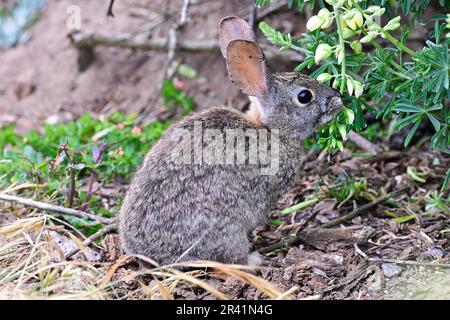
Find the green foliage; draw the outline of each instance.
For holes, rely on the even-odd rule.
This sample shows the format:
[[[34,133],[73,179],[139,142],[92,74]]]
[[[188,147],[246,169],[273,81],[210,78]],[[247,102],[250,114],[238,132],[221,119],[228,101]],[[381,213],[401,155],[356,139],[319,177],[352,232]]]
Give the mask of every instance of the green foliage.
[[[13,124],[1,129],[0,140],[0,147],[3,151],[2,162],[8,166],[9,161],[14,162],[13,166],[31,164],[39,166],[51,159],[55,159],[61,145],[66,144],[73,152],[75,164],[84,164],[84,167],[76,167],[80,170],[87,169],[95,169],[104,177],[110,177],[113,173],[125,177],[129,174],[130,169],[134,168],[140,163],[140,159],[136,159],[136,155],[147,152],[149,148],[159,137],[167,125],[166,123],[154,122],[141,129],[134,126],[134,117],[125,117],[117,112],[108,120],[98,119],[86,114],[76,121],[65,124],[52,125],[47,124],[43,127],[42,132],[32,131],[22,135],[15,135]],[[29,182],[32,177],[27,170],[19,174],[16,166],[16,171],[0,168],[0,174],[15,174],[7,179],[0,180],[1,183],[17,182],[18,183]],[[95,148],[99,148],[103,143],[108,145],[107,152],[103,154],[103,161],[94,161]],[[120,150],[120,156],[116,153]]]
[[[284,36],[281,32],[277,31],[268,24],[265,22],[261,22],[259,26],[259,27],[268,40],[275,45],[279,46],[281,51],[282,50],[286,50],[292,48],[293,44],[292,43],[292,38],[290,34],[284,34]]]
[[[95,182],[105,185],[109,183],[115,183],[119,180],[128,180],[142,162],[145,155],[171,123],[170,121],[155,121],[142,126],[136,125],[136,115],[126,116],[120,113],[116,113],[108,118],[102,117],[98,118],[85,114],[75,121],[64,124],[46,124],[38,131],[32,131],[22,134],[16,134],[14,125],[0,126],[0,189],[32,190],[33,198],[90,211],[107,216],[113,216],[121,207],[122,197],[119,193],[114,200],[111,208],[105,208],[100,198],[96,196]],[[162,93],[162,102],[169,111],[176,112],[179,108],[184,115],[192,111],[193,101],[182,89],[185,83],[178,81],[176,86],[172,81],[165,81]],[[75,227],[84,231],[88,235],[93,234],[103,226],[90,220],[67,216],[64,218]],[[186,66],[182,72],[187,76],[194,76],[195,70]]]
[[[172,81],[166,80],[163,87],[162,94],[163,99],[162,100],[163,103],[169,111],[173,111],[177,108],[182,107],[182,114],[185,115],[192,111],[193,105],[193,100],[189,97],[186,94],[182,89],[176,87]],[[192,74],[192,69],[191,72]]]
[[[129,178],[132,173],[141,162],[145,154],[158,139],[169,124],[168,122],[153,122],[141,128],[135,125],[134,117],[126,117],[116,112],[110,119],[98,119],[86,114],[76,121],[65,124],[51,125],[47,124],[43,127],[41,132],[33,131],[20,135],[15,134],[13,124],[0,129],[0,189],[28,183],[40,185],[38,189],[39,197],[51,197],[62,203],[71,184],[71,176],[75,177],[77,182],[89,175],[95,174],[98,180],[108,184],[114,177]],[[84,204],[87,194],[76,189],[75,199],[78,205]],[[90,200],[90,204],[95,204],[95,197]]]
[[[370,141],[377,141],[383,138],[387,137],[388,133],[382,127],[379,122],[376,122],[372,124],[366,127],[366,128],[362,133],[362,135]]]
[[[271,0],[256,0],[256,5],[257,7],[261,7],[269,4],[273,1]]]
[[[445,213],[450,214],[450,196],[448,196],[445,200],[443,193],[440,193],[435,191],[428,194],[425,198],[425,200],[427,204],[425,208],[426,211],[429,212]]]
[[[269,41],[278,46],[283,50],[290,49],[303,53],[306,58],[294,70],[312,69],[311,76],[338,89],[344,94],[343,102],[353,113],[352,117],[346,110],[318,132],[318,143],[325,150],[343,149],[342,142],[351,128],[359,132],[366,127],[363,113],[370,112],[385,120],[394,118],[394,128],[398,130],[408,127],[409,133],[404,141],[405,147],[410,144],[421,122],[428,121],[433,125],[435,131],[430,144],[431,148],[449,153],[450,138],[449,83],[450,62],[449,57],[449,39],[445,37],[445,15],[439,15],[433,18],[435,26],[433,34],[421,50],[413,51],[405,45],[409,36],[414,30],[405,26],[401,29],[399,40],[390,34],[401,27],[401,18],[392,16],[400,11],[421,19],[425,9],[430,5],[430,1],[406,1],[327,0],[323,1],[308,1],[317,14],[309,18],[307,26],[309,32],[297,39],[288,34],[283,34],[264,22],[260,23],[260,28]],[[380,15],[391,19],[383,26],[375,22]],[[449,7],[448,1],[440,1],[439,5]],[[382,45],[378,42],[381,37],[385,39]],[[392,44],[386,47],[386,41]]]
[[[368,186],[365,180],[356,181],[350,177],[346,177],[337,181],[332,185],[326,184],[326,188],[324,190],[327,197],[336,199],[340,205],[348,201],[352,198],[356,200],[362,199],[369,200],[369,201],[373,200],[373,195],[368,192]]]
[[[297,10],[302,11],[306,3],[308,3],[308,0],[287,0],[287,3],[289,8],[294,8],[294,6]],[[256,0],[256,5],[257,7],[261,7],[269,4],[272,3],[272,0]],[[311,0],[309,1],[312,7],[314,4],[315,0]]]
[[[414,22],[417,17],[420,22],[424,22],[422,17],[425,11],[432,3],[437,1],[427,0],[398,0],[394,1],[378,0],[374,0],[369,3],[381,6],[386,6],[387,10],[387,16],[390,17],[396,16],[400,13],[405,16],[409,17],[410,23]],[[438,4],[442,7],[448,8],[450,6],[450,2],[447,0],[437,0]]]
[[[395,16],[401,13],[403,15],[409,17],[410,23],[413,23],[417,18],[422,23],[424,22],[422,17],[427,8],[432,4],[432,0],[374,0],[370,1],[357,1],[361,2],[361,6],[365,9],[370,5],[375,5],[387,8],[386,16],[390,18]],[[330,2],[332,1],[320,0],[287,0],[289,8],[296,8],[301,12],[307,3],[313,9],[316,5],[316,4],[323,8],[326,2]],[[261,7],[270,4],[273,0],[256,0],[256,6]],[[450,0],[438,0],[437,2],[442,8],[450,8]]]
[[[14,127],[10,125],[0,130],[0,149],[2,153],[0,157],[0,188],[4,188],[33,183],[36,187],[34,197],[38,199],[49,198],[54,202],[67,205],[84,206],[97,213],[109,216],[119,209],[105,210],[97,197],[89,192],[80,190],[82,186],[87,184],[86,176],[94,174],[97,179],[106,184],[117,176],[129,178],[130,175],[139,164],[150,147],[159,137],[168,124],[156,122],[148,125],[141,129],[133,125],[134,119],[116,114],[109,120],[94,119],[87,113],[78,120],[64,125],[46,125],[41,132],[33,131],[19,136],[14,134]],[[91,221],[70,217],[65,217],[73,226],[85,230],[87,234],[91,234],[98,230],[101,226]],[[68,194],[73,183],[74,190],[73,196]]]
[[[406,148],[409,144],[421,122],[427,120],[431,122],[436,132],[431,141],[431,148],[437,148],[449,154],[450,136],[450,116],[448,107],[443,107],[448,99],[449,81],[449,72],[450,68],[448,52],[448,46],[443,44],[438,45],[429,41],[424,49],[416,54],[413,62],[403,63],[401,73],[391,69],[384,64],[375,65],[365,74],[370,88],[369,94],[380,105],[385,104],[379,114],[386,118],[390,117],[393,110],[398,113],[395,123],[394,128],[399,130],[413,124],[411,129],[404,142]],[[395,95],[388,97],[379,95],[388,92]],[[370,77],[366,76],[370,73]]]

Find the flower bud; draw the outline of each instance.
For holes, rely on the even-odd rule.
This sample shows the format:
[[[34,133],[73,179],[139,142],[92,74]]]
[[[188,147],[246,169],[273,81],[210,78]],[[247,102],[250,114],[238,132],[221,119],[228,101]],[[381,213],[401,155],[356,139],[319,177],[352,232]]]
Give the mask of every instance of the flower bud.
[[[318,81],[323,83],[330,80],[333,76],[331,74],[327,73],[323,73],[321,74],[317,77],[317,79]]]
[[[336,79],[333,81],[332,88],[337,89],[341,88],[340,87],[340,81],[337,79]]]
[[[345,107],[343,107],[342,110],[347,123],[348,124],[352,124],[354,122],[355,116],[353,110],[349,109]]]
[[[391,24],[387,29],[385,26],[384,30],[387,31],[392,31],[398,29],[400,27],[400,23],[394,23],[396,24]]]
[[[332,24],[334,20],[334,18],[332,17],[330,17],[326,19],[321,26],[321,29],[325,29],[329,28]]]
[[[357,53],[358,53],[358,54],[362,52],[362,46],[360,41],[358,40],[354,40],[350,45],[353,50]]]
[[[356,30],[357,26],[355,20],[353,19],[349,19],[351,20],[346,20],[346,22],[350,29],[351,28],[352,30]]]
[[[358,27],[362,27],[364,23],[364,20],[362,15],[359,11],[354,14],[353,19],[355,22],[357,26]]]
[[[349,28],[344,28],[343,31],[343,35],[344,39],[348,39],[352,37],[357,33]]]
[[[332,54],[332,48],[330,45],[326,44],[320,44],[317,48],[315,52],[315,63],[317,64],[328,57]]]
[[[391,19],[383,29],[387,31],[395,30],[399,28],[400,26],[400,22],[401,18],[399,15],[398,17]]]
[[[324,21],[321,17],[314,15],[307,21],[306,27],[309,31],[313,31],[319,28],[320,28]]]
[[[380,6],[369,6],[366,10],[366,12],[370,13],[374,16],[382,16],[384,13],[385,12],[385,8],[381,8]]]
[[[351,11],[348,11],[343,15],[343,19],[349,27],[350,28],[353,30],[355,30],[360,27],[363,26],[364,22],[364,20],[362,15],[359,11],[353,10],[349,10]]]
[[[333,19],[332,15],[328,9],[324,8],[318,12],[317,16],[322,19],[321,29],[326,29],[330,27],[333,22],[334,18]]]
[[[346,140],[347,136],[347,133],[346,126],[341,124],[338,126],[338,130],[343,140]]]
[[[345,52],[343,47],[341,46],[339,46],[336,48],[335,55],[337,59],[339,64],[341,64],[345,57]]]
[[[347,79],[347,87],[348,93],[350,96],[353,95],[354,85],[353,86],[353,81],[351,79]]]
[[[342,17],[342,21],[353,30],[357,29],[356,28],[356,22],[353,20],[354,12],[352,9],[351,11],[347,11]]]
[[[366,19],[366,23],[368,31],[380,31],[381,29],[381,27],[376,23],[372,20]]]
[[[330,11],[328,9],[324,8],[320,9],[322,10],[319,10],[318,14],[316,15],[324,19],[328,18],[330,15]]]
[[[353,80],[354,90],[355,95],[356,97],[360,97],[363,93],[363,86],[359,81]]]

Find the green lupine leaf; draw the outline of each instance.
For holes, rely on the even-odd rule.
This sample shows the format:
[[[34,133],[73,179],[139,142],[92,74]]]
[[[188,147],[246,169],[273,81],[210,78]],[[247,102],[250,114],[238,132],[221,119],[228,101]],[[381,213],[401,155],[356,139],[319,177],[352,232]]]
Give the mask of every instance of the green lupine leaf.
[[[431,113],[427,113],[427,116],[433,125],[436,131],[439,131],[440,129],[440,123],[438,119],[433,115]]]
[[[398,217],[391,220],[392,222],[399,223],[403,223],[407,222],[416,218],[416,216],[414,215],[407,215],[399,217]]]
[[[404,146],[407,147],[410,143],[419,126],[421,121],[419,120],[420,121],[416,121],[416,122],[411,130],[408,134],[404,142]]]

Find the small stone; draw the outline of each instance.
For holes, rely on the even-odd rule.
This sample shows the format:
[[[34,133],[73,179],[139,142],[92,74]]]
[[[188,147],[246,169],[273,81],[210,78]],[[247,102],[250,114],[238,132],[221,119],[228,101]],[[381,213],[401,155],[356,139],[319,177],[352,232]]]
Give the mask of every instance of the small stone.
[[[46,119],[46,123],[50,125],[55,125],[59,123],[60,121],[59,115],[57,114],[55,114],[50,116]]]
[[[430,250],[430,251],[435,257],[442,258],[444,255],[444,251],[438,248],[435,247]]]
[[[382,268],[384,275],[388,278],[389,278],[400,275],[403,270],[403,268],[395,264],[389,263],[384,263],[383,265],[382,263]]]

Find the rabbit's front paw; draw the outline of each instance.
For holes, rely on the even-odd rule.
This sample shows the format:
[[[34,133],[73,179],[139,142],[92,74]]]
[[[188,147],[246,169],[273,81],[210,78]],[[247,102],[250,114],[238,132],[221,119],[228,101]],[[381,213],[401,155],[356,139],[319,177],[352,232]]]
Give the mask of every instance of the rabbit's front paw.
[[[262,265],[264,262],[264,256],[263,256],[256,251],[254,252],[252,252],[248,257],[248,265],[250,266],[254,266],[254,267]]]

